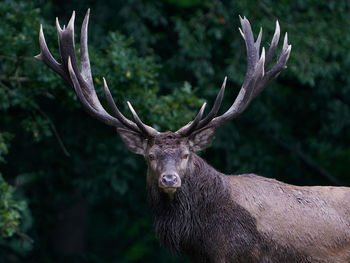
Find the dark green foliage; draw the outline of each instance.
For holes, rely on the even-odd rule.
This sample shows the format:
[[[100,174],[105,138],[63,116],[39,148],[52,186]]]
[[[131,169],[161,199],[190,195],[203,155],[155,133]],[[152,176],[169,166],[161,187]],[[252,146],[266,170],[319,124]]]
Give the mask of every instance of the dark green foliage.
[[[0,187],[1,185],[0,192],[0,237],[11,237],[16,231],[19,225],[20,212],[24,210],[25,202],[20,202],[13,200],[13,193],[14,189],[5,182],[0,174]]]
[[[146,166],[141,157],[130,154],[122,144],[115,131],[94,120],[83,111],[72,89],[45,66],[33,58],[39,51],[38,38],[39,24],[43,23],[47,41],[56,58],[58,51],[54,17],[59,16],[61,24],[67,24],[71,11],[76,9],[76,30],[77,34],[87,8],[92,7],[89,29],[89,50],[95,86],[103,104],[102,79],[104,75],[120,109],[130,117],[125,102],[130,99],[144,121],[161,130],[175,130],[193,118],[204,99],[211,105],[225,76],[229,79],[221,113],[230,106],[244,78],[246,62],[244,44],[237,29],[239,25],[238,14],[247,16],[257,34],[260,26],[264,28],[262,45],[268,47],[278,17],[283,32],[288,31],[289,41],[293,47],[287,69],[257,97],[239,119],[218,130],[212,147],[203,154],[204,158],[218,170],[228,173],[252,172],[300,185],[350,184],[350,74],[350,7],[348,1],[256,1],[179,1],[167,0],[145,1],[35,1],[0,1],[0,172],[7,182],[15,186],[16,191],[0,178],[0,262],[186,262],[159,247],[154,235],[150,210],[147,205],[145,187]],[[25,233],[35,241],[32,245]]]

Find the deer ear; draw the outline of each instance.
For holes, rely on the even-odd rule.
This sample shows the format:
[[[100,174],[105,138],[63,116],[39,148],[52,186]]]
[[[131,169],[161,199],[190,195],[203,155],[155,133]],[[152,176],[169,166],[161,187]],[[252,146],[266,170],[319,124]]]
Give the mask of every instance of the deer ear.
[[[131,152],[142,155],[144,155],[147,144],[147,142],[141,134],[122,128],[117,128],[117,131],[121,138],[123,142]]]
[[[190,146],[193,152],[197,152],[202,150],[208,147],[211,143],[213,139],[215,131],[216,130],[215,127],[211,127],[203,129],[202,129],[190,135],[189,140]]]

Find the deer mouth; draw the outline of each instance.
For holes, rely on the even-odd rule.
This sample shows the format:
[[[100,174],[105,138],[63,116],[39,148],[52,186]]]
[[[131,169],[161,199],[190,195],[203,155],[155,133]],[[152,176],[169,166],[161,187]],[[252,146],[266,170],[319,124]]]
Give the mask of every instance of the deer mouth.
[[[166,193],[174,193],[177,189],[181,187],[181,182],[180,182],[175,185],[169,186],[162,184],[164,183],[159,183],[159,188],[163,190]]]
[[[178,187],[169,187],[165,188],[161,187],[162,191],[170,196],[171,196],[176,192],[177,188],[180,188]]]

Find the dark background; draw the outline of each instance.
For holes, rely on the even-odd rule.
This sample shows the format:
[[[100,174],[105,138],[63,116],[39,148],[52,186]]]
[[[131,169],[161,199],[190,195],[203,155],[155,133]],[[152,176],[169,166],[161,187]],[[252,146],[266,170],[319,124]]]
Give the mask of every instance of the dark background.
[[[160,247],[153,230],[151,213],[147,204],[145,186],[146,165],[142,157],[130,154],[122,144],[115,131],[93,119],[83,111],[72,90],[57,76],[41,63],[32,58],[39,53],[38,37],[39,23],[43,24],[47,43],[57,58],[58,51],[54,17],[59,16],[61,25],[67,24],[72,11],[76,9],[76,35],[80,34],[80,27],[87,8],[91,8],[89,31],[89,49],[95,85],[102,100],[102,76],[106,77],[117,104],[127,115],[126,101],[131,100],[144,121],[161,130],[175,130],[193,118],[201,103],[206,101],[211,105],[226,74],[228,81],[222,112],[230,106],[238,92],[245,75],[246,59],[244,43],[238,31],[239,14],[247,16],[252,24],[255,36],[263,26],[262,46],[268,47],[274,32],[275,20],[279,20],[282,33],[288,31],[289,42],[293,46],[287,69],[256,98],[243,115],[218,130],[212,147],[200,154],[216,169],[231,174],[252,172],[296,185],[350,185],[350,1],[274,1],[270,0],[252,1],[159,0],[89,1],[16,1],[6,0],[0,2],[0,256],[0,262],[122,262],[188,262],[185,258],[176,257]]]

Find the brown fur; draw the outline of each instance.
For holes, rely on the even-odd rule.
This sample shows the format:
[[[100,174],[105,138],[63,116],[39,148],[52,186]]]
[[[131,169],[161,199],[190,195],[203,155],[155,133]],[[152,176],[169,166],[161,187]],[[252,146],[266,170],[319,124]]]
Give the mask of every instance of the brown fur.
[[[282,245],[294,244],[294,246],[297,250],[307,254],[315,260],[323,262],[350,262],[350,190],[346,187],[301,187],[287,184],[271,179],[261,177],[254,175],[244,175],[230,178],[230,185],[237,190],[232,191],[232,198],[239,204],[243,205],[257,221],[257,228],[259,232],[270,237]]]
[[[152,153],[157,152],[157,165],[148,162],[147,188],[150,202],[155,218],[155,226],[156,232],[162,244],[170,249],[175,253],[186,253],[193,262],[211,262],[215,263],[242,262],[350,262],[350,189],[345,187],[299,187],[251,174],[235,176],[229,176],[218,172],[197,155],[192,152],[184,167],[180,155],[189,148],[188,141],[170,133],[165,133],[150,142],[147,151]],[[157,180],[161,169],[166,169],[174,165],[179,173],[182,181],[182,186],[171,196],[158,187]]]
[[[203,130],[191,137],[183,138],[176,133],[168,132],[159,134],[145,144],[138,138],[133,138],[134,134],[122,130],[118,130],[125,143],[137,153],[142,152],[148,162],[147,185],[150,203],[155,217],[155,228],[162,244],[176,253],[185,253],[195,262],[225,263],[238,262],[318,262],[326,263],[331,262],[350,263],[350,187],[299,187],[251,174],[232,176],[219,173],[193,152],[206,148],[210,144],[215,128]],[[176,174],[181,182],[181,187],[167,189],[161,186],[159,179],[165,173]]]

